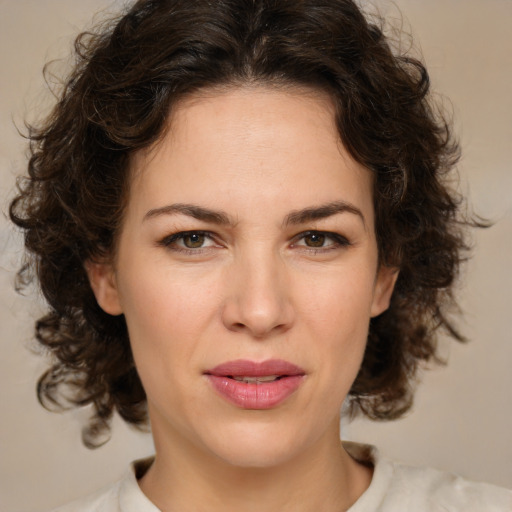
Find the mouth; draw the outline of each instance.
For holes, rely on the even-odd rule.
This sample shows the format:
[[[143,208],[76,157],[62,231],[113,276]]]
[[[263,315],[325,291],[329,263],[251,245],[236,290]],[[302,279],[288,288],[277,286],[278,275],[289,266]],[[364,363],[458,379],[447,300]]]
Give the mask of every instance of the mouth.
[[[224,363],[206,372],[205,375],[212,385],[217,394],[235,406],[245,409],[270,409],[278,406],[289,398],[301,385],[305,376],[305,372],[302,368],[283,360],[270,360],[259,362],[244,360],[237,360]]]
[[[226,376],[240,382],[250,383],[254,383],[258,384],[266,382],[273,382],[284,377],[280,375],[272,375],[268,376],[253,377],[247,376]]]

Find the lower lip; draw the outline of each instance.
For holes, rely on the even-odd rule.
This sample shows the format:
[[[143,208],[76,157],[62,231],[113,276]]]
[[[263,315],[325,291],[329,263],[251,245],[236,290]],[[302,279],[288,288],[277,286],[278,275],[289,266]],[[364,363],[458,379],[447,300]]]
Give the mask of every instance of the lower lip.
[[[223,376],[207,375],[215,390],[226,400],[239,407],[245,409],[261,410],[274,408],[281,404],[291,395],[296,391],[302,382],[304,375],[287,376],[271,382],[253,383],[247,383]]]

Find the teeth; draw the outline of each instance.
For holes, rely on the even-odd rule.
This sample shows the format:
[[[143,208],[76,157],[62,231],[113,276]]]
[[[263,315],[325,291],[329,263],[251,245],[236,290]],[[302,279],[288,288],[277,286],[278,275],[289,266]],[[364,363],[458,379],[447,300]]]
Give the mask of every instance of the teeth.
[[[274,381],[280,377],[279,375],[271,375],[267,376],[252,377],[248,376],[234,376],[233,379],[239,381],[247,383],[257,383],[270,382]]]

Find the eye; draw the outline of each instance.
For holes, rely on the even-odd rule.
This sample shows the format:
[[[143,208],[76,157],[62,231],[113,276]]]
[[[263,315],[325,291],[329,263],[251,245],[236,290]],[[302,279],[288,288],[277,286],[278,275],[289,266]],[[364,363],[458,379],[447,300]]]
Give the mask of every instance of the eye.
[[[323,233],[310,233],[306,235],[305,235],[303,239],[306,246],[311,247],[323,247],[326,241],[327,236]]]
[[[202,247],[205,242],[206,238],[205,234],[195,232],[197,233],[192,233],[184,234],[182,238],[183,245],[188,248],[192,248],[193,249]]]
[[[187,252],[199,252],[198,250],[217,246],[213,238],[211,233],[200,231],[189,231],[185,232],[179,232],[166,237],[158,243],[169,249],[180,252],[180,251]]]
[[[339,248],[350,245],[350,242],[343,236],[337,233],[317,231],[307,231],[309,232],[302,233],[296,236],[292,246],[307,249],[305,250],[312,249],[313,251],[324,250],[330,250]]]

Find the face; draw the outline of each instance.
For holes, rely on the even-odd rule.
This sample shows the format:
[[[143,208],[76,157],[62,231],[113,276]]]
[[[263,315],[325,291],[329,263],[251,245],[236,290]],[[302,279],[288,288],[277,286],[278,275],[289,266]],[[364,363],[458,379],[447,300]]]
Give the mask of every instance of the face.
[[[114,265],[90,264],[87,269],[99,304],[110,314],[125,314],[136,365],[145,389],[157,451],[166,444],[241,466],[264,467],[290,460],[311,449],[337,441],[340,408],[361,365],[370,318],[386,310],[396,275],[390,269],[379,269],[374,224],[371,173],[351,158],[338,139],[330,99],[319,94],[241,87],[222,92],[205,92],[183,101],[173,113],[166,136],[156,145],[133,156],[131,189]]]

